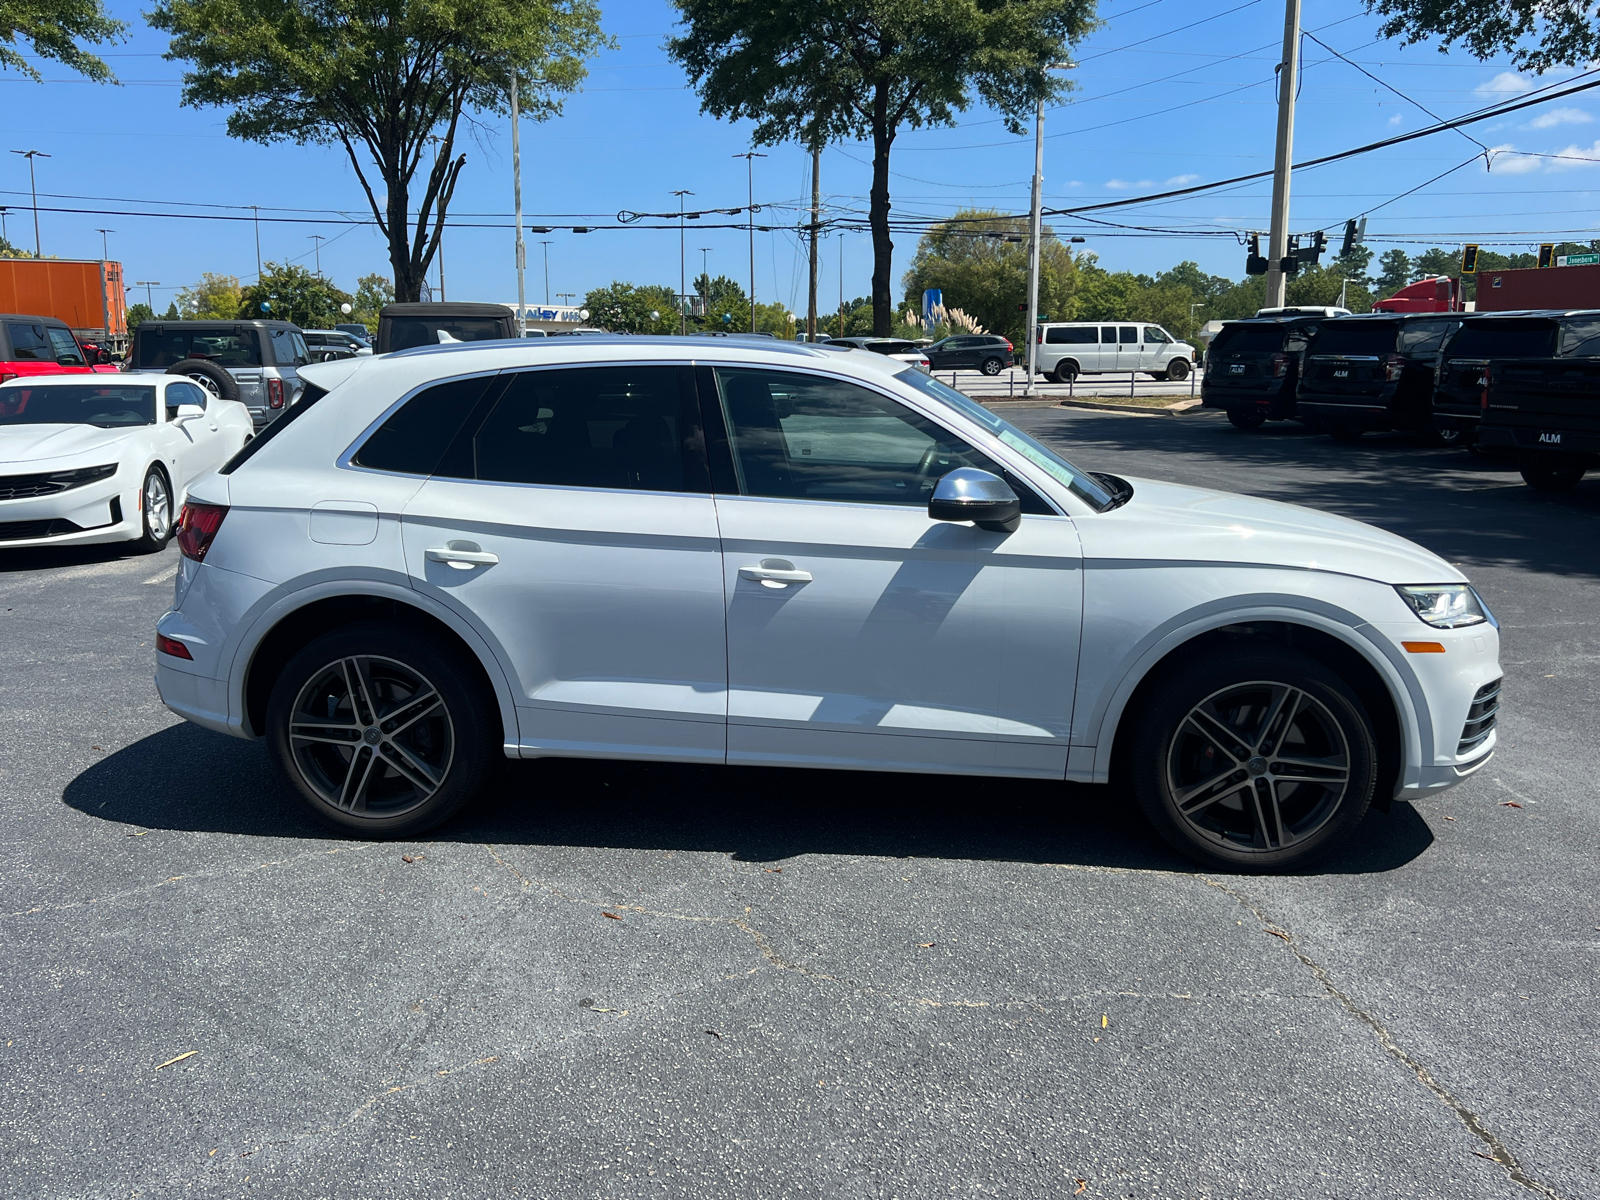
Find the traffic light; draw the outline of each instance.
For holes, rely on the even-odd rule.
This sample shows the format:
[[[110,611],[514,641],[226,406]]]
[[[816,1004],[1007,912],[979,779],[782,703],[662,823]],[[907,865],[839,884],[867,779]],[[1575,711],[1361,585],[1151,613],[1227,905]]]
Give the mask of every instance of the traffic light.
[[[1553,258],[1554,244],[1541,244],[1538,251],[1537,264],[1537,268],[1547,268],[1553,266]]]
[[[1247,275],[1265,275],[1268,270],[1268,261],[1260,254],[1260,235],[1252,232],[1248,238],[1246,271]]]
[[[1297,275],[1301,262],[1302,251],[1299,246],[1299,235],[1289,235],[1287,242],[1287,253],[1280,261],[1280,269],[1286,277],[1292,278]]]
[[[1351,219],[1346,222],[1343,240],[1339,254],[1341,258],[1347,256],[1354,250],[1357,241],[1357,223],[1355,219]]]
[[[1320,230],[1312,235],[1312,244],[1308,247],[1297,249],[1293,252],[1298,261],[1299,265],[1317,265],[1326,246],[1326,234]],[[1295,244],[1291,238],[1291,245]]]
[[[1475,274],[1477,270],[1479,246],[1475,244],[1466,244],[1463,249],[1460,271],[1463,276]]]

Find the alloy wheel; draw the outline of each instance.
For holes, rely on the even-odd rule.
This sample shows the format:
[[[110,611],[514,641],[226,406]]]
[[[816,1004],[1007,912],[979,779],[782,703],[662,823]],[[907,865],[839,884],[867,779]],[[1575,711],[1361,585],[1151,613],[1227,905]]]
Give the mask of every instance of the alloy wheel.
[[[436,686],[416,670],[392,658],[360,655],[340,658],[312,674],[296,698],[289,719],[289,746],[295,767],[308,787],[328,806],[357,817],[393,818],[423,805],[440,789],[449,773],[455,753],[455,732],[448,707]]]
[[[212,399],[222,399],[221,389],[216,380],[206,375],[197,372],[184,377],[200,386]]]
[[[143,497],[146,528],[150,541],[159,544],[165,542],[170,532],[172,519],[170,495],[164,478],[159,471],[152,470],[145,480]]]
[[[1179,817],[1204,841],[1236,851],[1276,852],[1307,840],[1333,818],[1351,781],[1351,754],[1345,733],[1326,705],[1305,690],[1276,682],[1258,681],[1230,685],[1195,705],[1178,726],[1168,749],[1166,767],[1168,790]]]

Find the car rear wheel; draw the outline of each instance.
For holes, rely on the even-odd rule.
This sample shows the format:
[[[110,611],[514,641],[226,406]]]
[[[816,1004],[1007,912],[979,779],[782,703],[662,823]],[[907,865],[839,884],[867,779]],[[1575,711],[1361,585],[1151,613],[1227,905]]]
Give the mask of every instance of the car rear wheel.
[[[1571,490],[1584,478],[1587,468],[1583,463],[1575,463],[1559,460],[1524,459],[1519,465],[1520,474],[1528,485],[1538,491],[1550,493],[1559,493]]]
[[[161,467],[153,466],[148,470],[141,487],[140,500],[142,533],[135,546],[140,553],[155,553],[163,549],[172,538],[174,531],[174,504],[169,482]]]
[[[184,359],[167,369],[166,374],[184,376],[196,383],[212,397],[223,400],[236,401],[240,400],[240,390],[236,379],[225,369],[205,359]]]
[[[1079,373],[1078,365],[1074,362],[1068,361],[1062,361],[1047,375],[1057,383],[1070,384],[1076,379]]]
[[[980,367],[981,372],[987,376],[995,376],[999,374],[1003,368],[1004,364],[1001,358],[995,357],[989,357],[982,360]]]
[[[1432,427],[1424,436],[1429,445],[1448,448],[1466,446],[1470,440],[1462,426],[1452,422],[1440,422]]]
[[[1227,410],[1227,418],[1234,427],[1243,430],[1256,430],[1266,422],[1266,415],[1259,410],[1234,407]]]
[[[502,725],[486,685],[459,655],[429,636],[391,624],[361,623],[335,630],[312,641],[289,661],[274,685],[268,705],[267,734],[276,764],[320,821],[358,836],[393,837],[412,834],[443,823],[482,789],[501,759]]]
[[[1140,715],[1130,755],[1135,793],[1145,815],[1173,847],[1204,864],[1238,870],[1282,870],[1299,867],[1332,850],[1355,830],[1371,804],[1376,778],[1376,744],[1369,717],[1348,684],[1326,666],[1294,651],[1247,650],[1206,655],[1169,675]]]
[[[1188,361],[1177,357],[1169,363],[1162,377],[1169,381],[1180,381],[1186,379],[1190,373],[1190,365]]]

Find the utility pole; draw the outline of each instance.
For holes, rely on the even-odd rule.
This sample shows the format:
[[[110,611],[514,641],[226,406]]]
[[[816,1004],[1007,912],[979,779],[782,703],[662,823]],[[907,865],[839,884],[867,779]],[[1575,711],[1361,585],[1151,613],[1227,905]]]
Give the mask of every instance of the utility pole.
[[[315,251],[315,260],[316,272],[319,278],[321,277],[320,262],[320,241],[325,240],[324,235],[308,235],[309,239],[314,241]]]
[[[838,336],[842,338],[845,330],[844,317],[844,254],[843,231],[839,232],[839,296],[838,325],[839,329]]]
[[[39,157],[53,157],[46,153],[35,150],[15,150],[11,152],[27,158],[30,175],[30,184],[36,240],[36,257],[42,257],[36,187],[34,158]]]
[[[102,233],[103,249],[102,261],[109,261],[108,242],[108,233],[117,231],[103,228],[95,230]]]
[[[517,285],[517,326],[519,339],[526,337],[525,294],[525,247],[523,231],[520,165],[520,149],[518,95],[517,78],[513,75],[510,91],[515,220],[516,227],[515,242],[515,261]]]
[[[684,197],[695,194],[687,190],[678,190],[671,193],[680,199],[680,289],[678,297],[678,305],[680,312],[680,336],[686,336],[687,328],[686,255]]]
[[[551,297],[549,281],[549,270],[548,247],[552,242],[548,240],[544,240],[540,243],[544,248],[544,278],[546,299],[545,303],[547,307],[551,302]]]
[[[135,286],[145,286],[147,289],[147,306],[151,309],[152,315],[154,315],[152,290],[153,286],[161,286],[160,281],[135,281]]]
[[[812,190],[809,259],[809,275],[807,333],[808,344],[817,341],[820,213],[820,144],[814,142],[812,149]]]
[[[1041,262],[1042,216],[1044,99],[1042,95],[1037,102],[1035,133],[1035,166],[1032,183],[1031,196],[1029,251],[1029,285],[1027,323],[1024,334],[1027,340],[1027,379],[1024,395],[1034,396],[1037,370],[1038,340],[1037,328]],[[1047,70],[1070,69],[1076,64],[1070,63],[1047,64]]]
[[[261,282],[262,271],[261,248],[259,226],[259,206],[251,205],[253,212],[256,252],[257,276],[257,285]]]
[[[1286,0],[1285,29],[1279,83],[1279,99],[1265,300],[1265,307],[1283,307],[1286,302],[1286,277],[1282,270],[1282,261],[1288,252],[1288,227],[1290,200],[1290,167],[1292,162],[1295,94],[1299,55],[1301,0]]]
[[[747,152],[731,156],[737,158],[743,158],[747,161],[748,175],[748,197],[747,208],[749,239],[750,283],[750,332],[756,332],[756,308],[754,258],[755,207],[753,203],[753,158],[758,157],[768,157],[764,153]]]

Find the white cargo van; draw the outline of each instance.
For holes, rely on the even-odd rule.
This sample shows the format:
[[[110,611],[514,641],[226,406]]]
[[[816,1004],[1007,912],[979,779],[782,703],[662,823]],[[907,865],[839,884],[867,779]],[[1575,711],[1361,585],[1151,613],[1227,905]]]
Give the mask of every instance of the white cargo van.
[[[1195,348],[1176,339],[1158,325],[1138,323],[1071,322],[1042,324],[1038,328],[1038,362],[1041,373],[1060,383],[1078,375],[1123,372],[1144,372],[1158,378],[1174,380],[1186,379],[1195,361]]]

